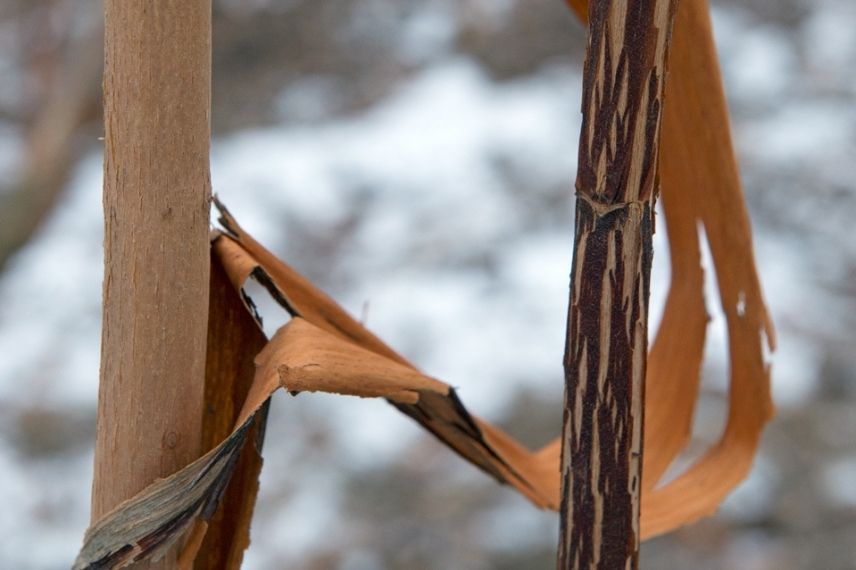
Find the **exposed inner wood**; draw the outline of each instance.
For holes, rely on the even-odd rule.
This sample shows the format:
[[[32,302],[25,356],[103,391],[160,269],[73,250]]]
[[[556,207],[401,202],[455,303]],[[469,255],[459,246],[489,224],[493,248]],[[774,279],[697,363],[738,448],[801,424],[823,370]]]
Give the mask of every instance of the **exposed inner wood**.
[[[105,144],[104,181],[105,263],[102,351],[91,519],[96,522],[124,500],[129,499],[156,480],[175,472],[199,457],[204,379],[208,306],[210,177],[209,172],[209,110],[211,91],[211,0],[106,0],[105,5],[105,61],[104,86]],[[174,568],[174,556],[170,553],[156,568]]]

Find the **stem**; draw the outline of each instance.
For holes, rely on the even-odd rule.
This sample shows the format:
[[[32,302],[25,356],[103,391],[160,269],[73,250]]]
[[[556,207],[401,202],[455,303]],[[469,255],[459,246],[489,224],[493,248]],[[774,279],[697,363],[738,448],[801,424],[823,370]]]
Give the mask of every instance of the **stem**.
[[[558,568],[634,568],[638,566],[645,370],[647,353],[647,320],[655,201],[658,190],[657,171],[658,145],[667,49],[674,10],[674,0],[593,0],[589,6],[590,26],[583,85],[583,125],[580,139],[574,253],[564,366],[566,386],[563,429],[561,526]]]
[[[105,67],[104,78],[105,156],[104,168],[105,270],[101,366],[91,520],[95,521],[154,481],[179,470],[199,455],[204,381],[209,275],[209,220],[210,180],[209,167],[211,56],[211,0],[105,0]],[[174,553],[152,568],[174,568]]]

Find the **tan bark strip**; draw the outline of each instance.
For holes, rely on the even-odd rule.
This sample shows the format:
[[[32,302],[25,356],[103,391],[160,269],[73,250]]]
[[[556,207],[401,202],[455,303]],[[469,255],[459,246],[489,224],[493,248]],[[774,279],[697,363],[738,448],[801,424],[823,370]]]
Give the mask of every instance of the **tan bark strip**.
[[[774,333],[764,302],[754,263],[750,226],[745,207],[727,119],[727,108],[713,39],[708,6],[706,0],[694,0],[681,3],[675,30],[674,71],[669,83],[670,103],[665,112],[664,141],[675,141],[662,158],[664,183],[677,179],[694,192],[690,203],[704,228],[712,251],[719,290],[728,325],[730,368],[729,415],[726,429],[719,442],[693,467],[669,485],[655,491],[643,500],[644,531],[653,534],[665,532],[676,518],[699,517],[713,513],[729,491],[748,474],[764,427],[773,414],[769,383],[769,368],[763,357],[764,341],[774,347]],[[736,309],[742,295],[746,298],[742,316]]]
[[[304,277],[278,259],[241,228],[225,207],[215,197],[215,203],[220,213],[219,220],[231,235],[258,265],[264,268],[265,274],[254,275],[291,314],[299,314],[325,330],[340,336],[403,364],[409,364],[405,359],[365,328],[345,311],[330,297],[315,287]],[[215,247],[229,248],[230,244],[217,239]],[[241,279],[247,278],[241,271]]]
[[[170,475],[199,456],[208,304],[209,257],[208,244],[210,187],[209,176],[210,26],[211,8],[209,0],[109,0],[105,2],[105,62],[104,85],[105,147],[104,177],[105,265],[102,352],[91,520],[95,521],[160,477]],[[171,554],[160,567],[175,568]]]
[[[639,505],[641,500],[643,403],[654,200],[657,194],[656,171],[666,55],[674,5],[672,0],[593,1],[583,88],[583,122],[580,138],[574,264],[565,359],[565,427],[563,431],[561,525],[558,567],[563,568],[636,568],[640,538]]]
[[[509,467],[510,473],[504,481],[512,485],[538,505],[557,509],[559,502],[559,438],[534,454],[521,446],[511,437],[482,420],[472,416],[481,433],[482,441]],[[664,319],[669,345],[680,352],[681,346],[680,335],[685,332],[695,340],[694,329],[703,340],[705,317],[700,290],[689,287],[672,287],[669,304],[680,308],[687,299],[697,299],[699,305],[687,304],[689,314],[688,318],[678,318],[683,312],[679,310],[670,318]],[[672,264],[674,271],[673,282],[687,275],[697,275],[699,286],[701,273],[698,262],[694,223],[688,219],[686,224],[674,224],[672,243],[676,251],[695,251],[696,255],[686,259],[682,257]],[[685,395],[684,385],[694,389],[699,362],[698,357],[676,358],[674,367],[669,367],[667,361],[659,370],[666,371],[666,377],[650,377],[651,385],[664,387],[663,393],[677,391]],[[239,283],[262,266],[239,243],[229,239],[215,241],[215,247],[234,269],[233,283]],[[694,510],[690,507],[673,510],[674,516],[667,516],[659,521],[656,527],[644,522],[650,516],[642,512],[642,539],[650,535],[653,528],[659,533],[706,515],[710,510]],[[295,298],[292,288],[298,287],[306,299],[324,295],[301,278],[293,283],[287,280],[275,280],[284,297]],[[267,254],[264,269],[281,276],[293,276],[294,270]],[[336,315],[345,312],[339,307],[326,307],[331,320],[319,319],[315,326],[326,327],[340,320]],[[495,472],[497,468],[487,467],[472,455],[459,451],[464,457],[489,473]],[[667,218],[679,207],[674,200],[666,202]],[[689,347],[697,346],[700,351],[701,341],[693,340],[691,344],[682,346],[692,353]],[[616,212],[616,208],[600,207],[602,213]],[[678,408],[683,407],[686,402],[681,395],[677,400]],[[659,444],[654,438],[651,449],[656,453]],[[256,250],[262,247],[258,244],[247,240]],[[658,353],[661,357],[672,353],[664,350]],[[688,323],[693,326],[687,331],[681,327]],[[668,414],[669,408],[661,406],[658,408]],[[382,353],[390,353],[391,349],[384,347]],[[693,401],[687,407],[691,414]],[[371,348],[371,342],[361,346]],[[571,414],[577,420],[581,414]],[[735,207],[742,207],[739,201]],[[642,335],[642,329],[635,332]],[[442,434],[434,434],[443,439]]]
[[[121,568],[133,562],[156,558],[179,539],[195,520],[209,521],[228,482],[252,424],[274,391],[281,387],[290,392],[319,391],[364,397],[384,397],[402,407],[413,407],[408,413],[420,415],[423,425],[448,439],[451,447],[462,446],[474,457],[483,456],[484,467],[502,481],[513,475],[496,455],[486,452],[473,423],[449,386],[319,328],[298,317],[281,329],[257,357],[254,383],[239,419],[239,427],[217,447],[203,457],[166,479],[160,480],[109,514],[88,530],[73,570]]]
[[[396,364],[416,370],[412,365],[358,323],[331,299],[291,268],[276,258],[241,229],[232,217],[218,204],[231,236],[239,236],[240,243],[225,235],[213,242],[214,249],[221,257],[234,284],[239,284],[251,277],[263,283],[275,298],[294,316],[303,317],[316,326],[342,339],[389,359]],[[448,396],[433,403],[431,415],[426,415],[420,406],[412,406],[390,399],[390,403],[412,418],[462,456],[501,482],[512,484],[538,506],[555,508],[558,494],[545,495],[541,490],[545,486],[539,482],[552,479],[543,472],[540,465],[531,465],[528,460],[529,452],[493,427],[468,412],[459,401],[454,390],[450,388]],[[264,392],[270,389],[272,383],[253,387]],[[519,472],[507,462],[507,457],[525,471]],[[245,407],[243,418],[252,412]],[[431,421],[432,418],[444,417],[444,421]]]
[[[267,340],[245,307],[228,278],[219,260],[212,252],[212,262],[205,393],[205,408],[203,427],[203,450],[212,449],[229,436],[248,393],[255,373],[254,356],[262,350]],[[258,479],[262,464],[261,451],[266,421],[266,407],[255,421],[219,508],[211,519],[198,532],[205,539],[199,543],[194,566],[195,570],[236,570],[240,568],[244,552],[250,541],[249,530],[258,490]]]

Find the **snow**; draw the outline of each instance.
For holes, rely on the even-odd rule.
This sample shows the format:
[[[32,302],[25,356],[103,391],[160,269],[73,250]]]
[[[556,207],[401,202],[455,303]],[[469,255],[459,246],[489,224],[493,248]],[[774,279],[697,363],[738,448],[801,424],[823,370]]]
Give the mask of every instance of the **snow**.
[[[733,91],[741,93],[742,97],[751,98],[758,101],[771,102],[793,86],[793,77],[797,72],[796,56],[792,42],[785,32],[775,27],[753,29],[751,33],[741,34],[735,41],[728,44],[730,53],[735,54],[733,63],[729,68],[727,79],[728,84]]]
[[[741,132],[743,139],[741,145],[758,158],[771,163],[788,164],[790,168],[805,168],[819,160],[841,160],[848,151],[852,135],[851,123],[856,113],[852,106],[839,101],[821,101],[809,103],[799,101],[779,107],[777,111],[757,121]]]
[[[846,81],[855,81],[852,73],[839,74],[835,71],[850,69],[856,52],[856,37],[853,33],[853,23],[856,19],[856,6],[848,0],[835,0],[828,2],[828,9],[814,11],[802,25],[802,38],[806,48],[806,52],[812,63],[819,72],[839,76]]]
[[[16,357],[0,359],[0,397],[4,401],[39,401],[72,406],[93,406],[98,379],[98,355],[100,328],[101,281],[102,272],[101,247],[103,227],[100,211],[101,158],[93,155],[81,163],[53,217],[40,231],[33,243],[10,261],[11,266],[0,280],[0,296],[7,301],[0,306],[0,353]]]
[[[856,508],[856,456],[843,457],[824,468],[821,487],[830,505],[848,508]]]
[[[448,3],[430,3],[416,8],[413,14],[404,22],[401,41],[398,51],[399,56],[407,63],[416,64],[435,58],[440,54],[448,52],[452,46],[457,32],[456,22],[452,13],[452,6]]]

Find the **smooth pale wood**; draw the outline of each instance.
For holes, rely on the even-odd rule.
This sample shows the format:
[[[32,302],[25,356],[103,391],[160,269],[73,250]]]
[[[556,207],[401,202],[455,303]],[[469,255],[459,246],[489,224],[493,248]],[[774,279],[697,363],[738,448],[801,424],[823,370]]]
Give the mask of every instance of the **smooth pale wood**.
[[[92,503],[93,522],[161,476],[166,477],[199,456],[204,377],[209,275],[209,219],[210,185],[209,165],[211,58],[211,0],[105,0],[105,63],[104,84],[105,152],[104,172],[105,264],[102,352]],[[156,567],[172,568],[172,554]]]

